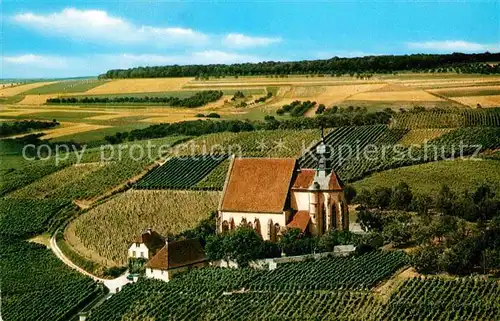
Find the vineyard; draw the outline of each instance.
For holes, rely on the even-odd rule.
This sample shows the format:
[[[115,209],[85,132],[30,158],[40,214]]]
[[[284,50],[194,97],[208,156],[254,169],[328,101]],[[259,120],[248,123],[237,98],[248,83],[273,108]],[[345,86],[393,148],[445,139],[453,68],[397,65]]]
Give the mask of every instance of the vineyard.
[[[62,212],[69,207],[70,202],[65,200],[48,200],[26,199],[0,199],[0,236],[17,238],[22,237],[26,237],[38,234],[44,232],[51,224],[51,220],[56,218],[59,212]]]
[[[203,219],[207,218],[211,212],[216,210],[220,195],[218,192],[158,190],[129,190],[94,208],[72,221],[66,232],[65,238],[76,251],[82,254],[89,250],[105,259],[101,264],[109,266],[126,265],[128,244],[134,240],[145,228],[151,227],[163,235],[177,234],[187,229],[193,228]]]
[[[479,126],[492,127],[496,127],[500,126],[500,108],[491,108],[487,109],[452,109],[430,110],[418,112],[410,112],[398,113],[393,116],[392,128],[410,129],[431,128],[447,128],[470,127]]]
[[[500,195],[500,173],[498,160],[493,160],[487,159],[479,161],[475,160],[462,160],[458,159],[453,161],[439,161],[393,169],[376,173],[359,181],[354,182],[353,185],[358,192],[364,189],[371,190],[381,187],[387,187],[391,188],[397,183],[402,181],[407,183],[415,194],[431,195],[438,193],[441,187],[441,183],[448,185],[452,191],[461,194],[466,191],[470,191],[474,190],[483,184],[490,186],[495,191],[497,195]]]
[[[193,187],[216,168],[221,163],[227,158],[227,155],[199,155],[201,156],[189,157],[175,157],[170,159],[164,164],[156,168],[150,172],[135,185],[134,188],[139,189],[188,189]]]
[[[66,195],[61,191],[75,188],[75,182],[84,179],[87,175],[91,175],[101,167],[101,165],[94,163],[90,163],[86,164],[82,164],[66,167],[54,173],[45,176],[26,186],[7,195],[7,198],[40,198],[38,199],[52,198],[56,195],[65,198],[71,195]]]
[[[470,279],[447,280],[437,279],[424,280],[416,278],[407,280],[391,297],[386,310],[381,317],[381,319],[416,320],[414,319],[424,320],[499,320],[500,316],[500,286],[498,282],[494,280],[487,281]]]
[[[307,263],[307,268],[303,267],[302,274],[290,274],[287,266],[273,271],[258,271],[250,269],[232,269],[206,268],[179,275],[168,283],[146,279],[127,287],[122,291],[94,310],[89,321],[139,320],[341,320],[498,320],[500,305],[500,285],[495,281],[488,281],[477,279],[444,280],[435,278],[425,279],[408,279],[400,287],[395,289],[386,303],[367,289],[361,290],[365,286],[350,288],[349,281],[342,287],[343,270],[342,263],[350,264],[351,258],[323,259],[329,267],[337,264],[341,267],[340,271],[320,269],[314,262]],[[394,265],[387,269],[384,265],[387,253],[371,254],[377,263],[368,266],[364,274],[377,273],[380,268],[390,270]],[[326,286],[311,287],[303,276],[321,279]],[[360,265],[369,261],[360,256]]]
[[[392,275],[395,271],[408,263],[406,254],[402,252],[372,252],[358,257],[336,258],[305,262],[291,263],[280,265],[277,269],[265,274],[262,278],[257,278],[249,282],[249,289],[256,291],[281,291],[331,290],[368,290],[375,286],[379,281]]]
[[[500,147],[500,127],[495,128],[485,127],[469,127],[454,130],[428,142],[425,146],[421,147],[411,146],[407,148],[401,145],[383,145],[373,152],[367,153],[362,152],[344,162],[341,167],[334,167],[342,180],[349,182],[358,180],[370,174],[396,168],[433,161],[463,157],[474,153],[480,145],[480,150],[492,149]]]
[[[180,275],[168,283],[145,280],[131,286],[94,311],[90,320],[94,321],[105,320],[140,319],[152,318],[174,320],[259,320],[308,319],[312,316],[322,319],[349,320],[363,319],[378,309],[376,300],[366,290],[393,273],[400,267],[406,264],[406,255],[401,252],[377,252],[357,257],[342,257],[322,259],[318,261],[285,264],[272,271],[263,271],[246,268],[238,269],[205,268]],[[361,304],[364,309],[356,309]]]
[[[434,139],[438,138],[442,135],[448,133],[454,129],[448,128],[426,128],[424,129],[413,129],[409,130],[407,134],[403,136],[403,137],[398,143],[405,146],[416,145],[421,145]]]
[[[13,242],[3,239],[0,243],[0,272],[2,276],[2,317],[4,321],[25,320],[65,320],[74,315],[77,311],[103,292],[94,281],[65,266],[61,261],[54,256],[50,250],[41,245],[19,241]]]

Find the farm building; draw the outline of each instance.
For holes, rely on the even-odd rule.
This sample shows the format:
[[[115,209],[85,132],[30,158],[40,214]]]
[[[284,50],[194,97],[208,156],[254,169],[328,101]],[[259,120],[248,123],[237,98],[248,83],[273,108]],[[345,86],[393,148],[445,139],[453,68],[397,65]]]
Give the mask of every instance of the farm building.
[[[298,228],[304,232],[313,235],[321,235],[331,229],[345,230],[349,229],[349,216],[342,183],[329,164],[327,147],[323,141],[317,146],[318,165],[316,169],[300,169],[297,160],[292,158],[232,158],[218,211],[217,224],[217,229],[220,234],[233,229],[240,225],[246,225],[254,229],[266,240],[277,241],[287,228]]]
[[[203,250],[203,247],[197,239],[190,239],[186,240],[174,241],[170,242],[166,241],[164,246],[146,265],[146,277],[153,278],[165,281],[169,281],[175,274],[195,268],[204,267],[207,263],[207,259]]]
[[[146,264],[146,277],[169,281],[174,274],[206,265],[207,260],[203,248],[198,240],[193,239],[174,241],[169,241],[158,233],[148,228],[136,240],[130,247],[128,251],[128,257],[132,259],[142,259],[149,260]]]
[[[130,246],[128,252],[128,258],[136,258],[151,259],[156,253],[159,250],[165,245],[165,239],[158,233],[147,227],[142,233]]]

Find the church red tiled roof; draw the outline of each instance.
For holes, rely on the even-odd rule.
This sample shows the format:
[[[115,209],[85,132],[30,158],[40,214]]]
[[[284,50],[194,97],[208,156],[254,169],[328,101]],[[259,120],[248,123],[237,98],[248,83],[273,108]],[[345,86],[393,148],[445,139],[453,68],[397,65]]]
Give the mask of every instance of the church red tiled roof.
[[[301,169],[296,175],[292,187],[294,189],[307,189],[311,186],[314,181],[314,178],[316,173],[316,169]],[[343,190],[343,184],[334,171],[332,171],[328,185],[330,190]]]
[[[267,213],[282,213],[284,209],[289,190],[296,165],[296,160],[291,158],[285,158],[281,159],[273,158],[238,158],[233,160],[233,164],[229,174],[229,180],[225,189],[220,211]]]
[[[307,228],[310,220],[310,216],[308,211],[302,210],[304,211],[299,211],[295,213],[292,219],[287,225],[287,227],[292,228],[297,228],[304,232]]]

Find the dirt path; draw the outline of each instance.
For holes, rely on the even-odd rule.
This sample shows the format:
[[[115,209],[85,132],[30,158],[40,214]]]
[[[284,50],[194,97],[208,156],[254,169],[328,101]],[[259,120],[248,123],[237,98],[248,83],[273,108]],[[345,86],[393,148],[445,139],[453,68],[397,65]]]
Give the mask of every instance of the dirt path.
[[[103,283],[107,287],[111,293],[115,293],[119,292],[124,285],[133,282],[127,279],[129,272],[127,271],[123,274],[117,278],[113,279],[103,279],[96,276],[84,270],[75,264],[68,258],[67,258],[59,248],[56,241],[56,237],[58,230],[53,235],[50,240],[50,248],[57,258],[61,260],[65,264],[71,268],[88,277],[92,278],[94,281]]]

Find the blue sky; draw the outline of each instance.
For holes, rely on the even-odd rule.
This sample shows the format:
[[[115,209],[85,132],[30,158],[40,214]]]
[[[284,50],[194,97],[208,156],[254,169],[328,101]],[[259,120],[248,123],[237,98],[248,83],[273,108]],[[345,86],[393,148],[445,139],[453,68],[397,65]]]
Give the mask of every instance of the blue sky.
[[[61,77],[95,75],[113,68],[126,68],[137,66],[198,63],[202,64],[312,59],[386,54],[468,52],[500,51],[500,5],[498,1],[327,1],[316,2],[296,1],[246,1],[242,3],[234,1],[111,1],[3,0],[1,21],[3,35],[0,77]]]

